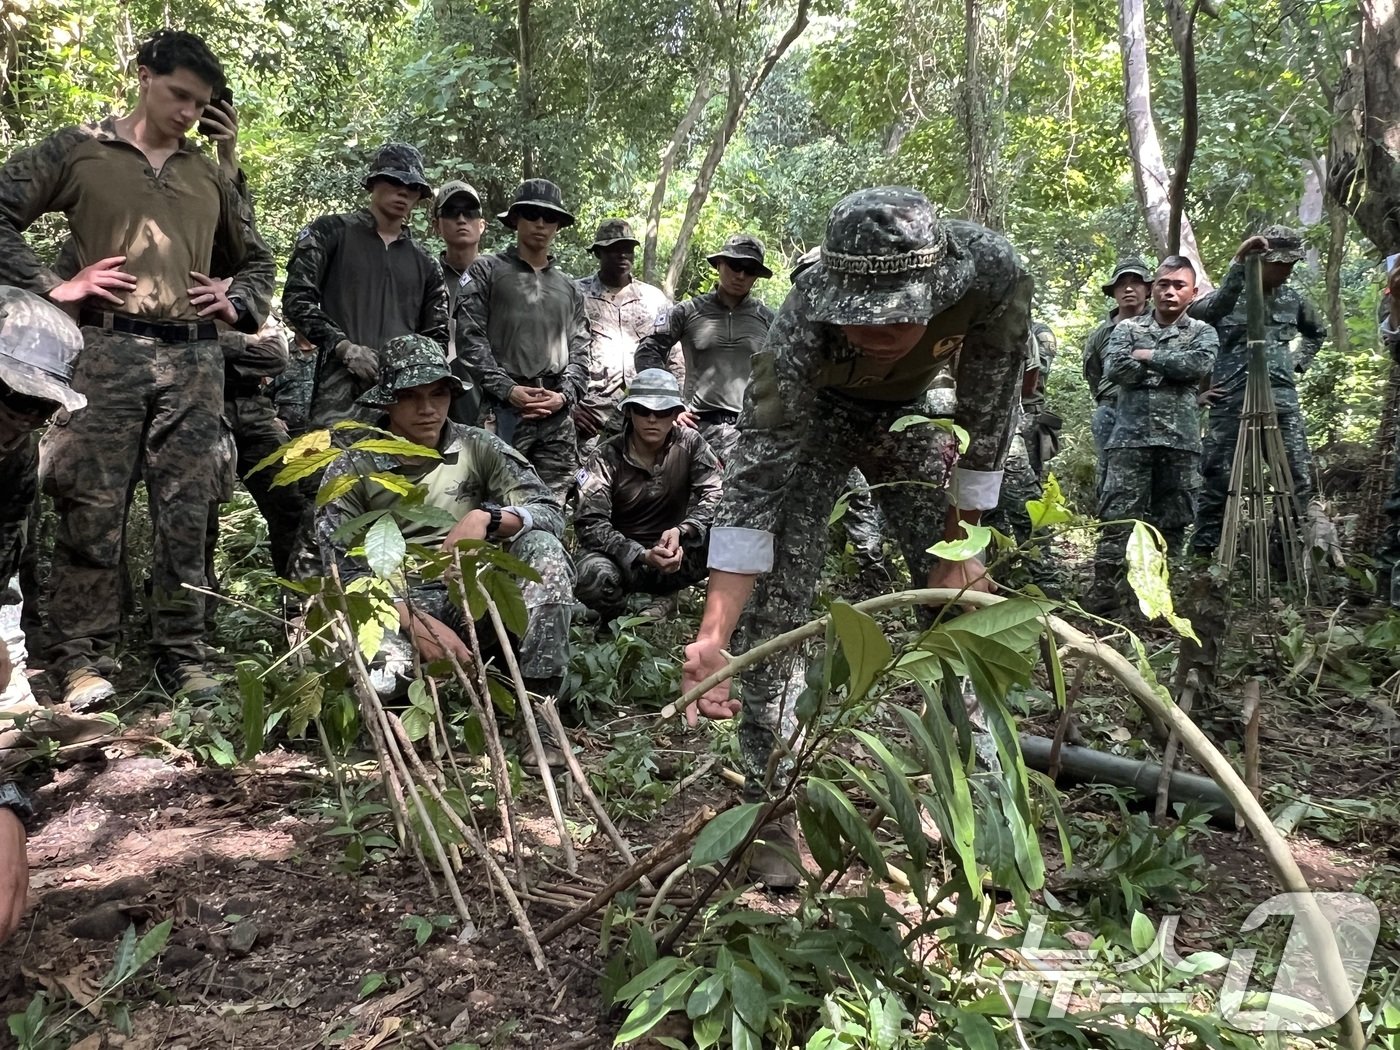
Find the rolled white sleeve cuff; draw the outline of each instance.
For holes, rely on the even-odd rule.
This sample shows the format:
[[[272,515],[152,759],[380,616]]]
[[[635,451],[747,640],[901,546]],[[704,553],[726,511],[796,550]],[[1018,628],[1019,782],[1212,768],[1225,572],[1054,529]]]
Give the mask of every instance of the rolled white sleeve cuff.
[[[716,527],[710,532],[708,568],[716,570],[744,574],[759,574],[771,571],[774,558],[774,535],[768,531],[738,527]]]
[[[959,510],[978,511],[994,510],[998,504],[1003,475],[1003,471],[977,471],[957,466],[954,473],[952,492],[953,505]]]
[[[533,528],[533,517],[527,509],[516,506],[507,506],[502,508],[502,513],[512,513],[519,517],[521,521],[521,528],[513,535],[518,536],[523,535],[528,532]]]
[[[1391,324],[1389,316],[1382,319],[1379,328],[1379,332],[1382,340],[1390,342],[1397,341],[1400,337],[1400,333]]]

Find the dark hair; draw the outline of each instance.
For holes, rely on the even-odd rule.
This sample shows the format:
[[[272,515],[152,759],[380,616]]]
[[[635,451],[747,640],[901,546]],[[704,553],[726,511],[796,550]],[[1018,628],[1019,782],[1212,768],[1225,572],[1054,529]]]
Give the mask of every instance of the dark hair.
[[[218,99],[226,90],[226,79],[223,66],[200,36],[183,31],[163,29],[156,32],[141,45],[137,55],[137,63],[150,69],[158,75],[168,75],[178,68],[187,69],[211,85],[213,98]]]
[[[1172,255],[1162,260],[1156,272],[1158,276],[1167,272],[1183,269],[1190,270],[1194,281],[1196,274],[1195,267],[1187,257],[1180,255]]]

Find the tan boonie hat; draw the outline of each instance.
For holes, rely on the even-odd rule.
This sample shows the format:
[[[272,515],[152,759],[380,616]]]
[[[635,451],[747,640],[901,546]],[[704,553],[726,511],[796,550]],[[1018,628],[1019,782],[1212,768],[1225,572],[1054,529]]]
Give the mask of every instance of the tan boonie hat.
[[[467,182],[460,180],[452,180],[441,186],[435,195],[433,204],[432,215],[435,220],[450,200],[457,196],[464,196],[470,198],[470,208],[480,212],[482,207],[482,200],[479,193]]]
[[[71,413],[87,407],[87,397],[71,388],[77,358],[84,345],[82,332],[61,309],[31,292],[8,286],[0,286],[0,382],[18,394],[55,403]]]
[[[589,250],[595,252],[601,249],[621,244],[629,244],[636,248],[641,242],[635,237],[630,223],[624,219],[609,219],[603,221],[598,227],[593,243],[589,246]]]

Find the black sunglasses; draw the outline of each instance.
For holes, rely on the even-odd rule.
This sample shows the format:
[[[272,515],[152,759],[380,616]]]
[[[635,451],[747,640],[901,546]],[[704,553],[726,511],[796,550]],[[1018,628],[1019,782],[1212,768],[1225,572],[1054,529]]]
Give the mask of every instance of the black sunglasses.
[[[655,410],[633,405],[628,407],[630,412],[635,416],[651,419],[674,419],[684,410],[679,407],[663,410]]]
[[[18,416],[40,419],[46,419],[56,413],[61,406],[47,399],[35,397],[15,391],[0,381],[0,403],[7,409]]]
[[[732,269],[738,273],[757,277],[761,272],[759,265],[751,262],[741,262],[728,259],[725,259],[726,264]]]
[[[533,222],[548,222],[557,224],[561,221],[558,212],[533,206],[523,206],[514,210],[517,220],[521,219]]]
[[[480,207],[449,206],[442,209],[439,213],[439,219],[454,220],[464,218],[479,218],[483,215]]]

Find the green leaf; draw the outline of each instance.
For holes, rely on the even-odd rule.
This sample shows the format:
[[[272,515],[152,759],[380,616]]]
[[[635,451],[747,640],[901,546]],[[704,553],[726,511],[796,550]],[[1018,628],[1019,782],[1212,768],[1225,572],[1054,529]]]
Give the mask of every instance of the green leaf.
[[[375,472],[366,476],[366,480],[370,481],[387,490],[405,497],[410,496],[415,490],[414,483],[393,471],[386,472]]]
[[[321,429],[306,432],[276,449],[257,463],[249,473],[257,473],[277,463],[284,463],[311,453],[327,450],[330,446],[331,435],[328,430]]]
[[[692,1035],[696,1043],[697,1050],[704,1050],[717,1044],[723,1033],[726,1020],[731,1016],[732,1012],[727,1005],[717,1006],[715,1010],[708,1014],[695,1020],[692,1029]]]
[[[618,989],[613,998],[614,1003],[625,1002],[644,992],[659,987],[682,966],[687,964],[686,960],[678,956],[667,956],[653,963]]]
[[[1190,621],[1175,612],[1169,582],[1167,559],[1155,540],[1155,531],[1141,521],[1136,521],[1126,549],[1127,579],[1138,598],[1142,613],[1150,618],[1163,617],[1183,636],[1200,642]]]
[[[814,804],[824,808],[833,815],[845,841],[852,846],[867,865],[878,877],[888,878],[888,869],[883,853],[870,828],[846,795],[835,785],[822,778],[813,776],[808,778],[807,787],[808,796]]]
[[[381,508],[364,513],[348,520],[336,528],[332,534],[332,538],[338,541],[348,543],[357,539],[370,524],[389,514],[389,510]]]
[[[839,842],[839,835],[834,818],[827,810],[804,800],[799,802],[798,817],[809,851],[823,874],[829,874],[841,867],[844,859]]]
[[[1134,911],[1130,927],[1131,940],[1134,950],[1140,953],[1145,951],[1153,942],[1156,936],[1156,931],[1150,919],[1142,913]]]
[[[1074,516],[1065,500],[1059,482],[1052,472],[1047,475],[1042,487],[1042,498],[1025,501],[1030,518],[1033,531],[1072,521]]]
[[[391,516],[386,515],[375,522],[366,535],[364,545],[366,562],[378,578],[387,579],[397,572],[402,564],[406,551],[404,538],[397,524]]]
[[[441,455],[437,450],[411,442],[401,438],[394,437],[390,438],[369,438],[356,441],[350,446],[352,450],[361,451],[373,454],[379,454],[417,458],[442,459]]]
[[[883,742],[868,732],[856,729],[855,735],[884,769],[887,797],[909,854],[912,867],[921,871],[927,863],[928,848],[919,813],[918,803],[909,785],[908,773]]]
[[[357,992],[357,999],[363,1000],[385,985],[387,978],[384,972],[373,972],[366,975],[360,983]]]
[[[247,761],[262,751],[266,730],[266,690],[263,682],[256,672],[256,666],[245,661],[238,664],[236,671],[238,684],[243,703],[242,707],[243,761]]]
[[[690,1018],[695,1019],[710,1013],[719,1004],[725,993],[725,986],[723,976],[717,973],[711,973],[692,992],[687,1003],[686,1012]]]
[[[419,707],[411,707],[401,715],[401,722],[405,732],[411,741],[416,742],[425,738],[433,726],[433,717]]]
[[[322,471],[341,455],[340,450],[331,448],[294,457],[288,456],[282,469],[277,472],[272,483],[274,487],[286,486]]]
[[[959,523],[966,535],[961,539],[939,541],[929,548],[927,552],[947,561],[964,561],[981,557],[992,539],[991,529],[985,526],[964,522]]]
[[[731,1036],[736,1049],[742,1045],[752,1046],[756,1050],[760,1045],[759,1039],[766,1030],[769,1013],[769,1000],[759,980],[743,964],[735,966],[731,974],[731,995],[735,1008]]]
[[[967,1011],[958,1010],[956,1030],[967,1050],[1000,1050],[996,1029],[987,1018],[979,1014]]]
[[[348,472],[325,480],[318,490],[315,502],[318,508],[322,507],[348,493],[361,480],[357,474]]]
[[[527,628],[528,616],[519,584],[516,579],[492,565],[479,574],[479,583],[495,604],[506,629],[517,638],[523,637]]]
[[[864,696],[881,672],[893,658],[891,646],[874,618],[841,601],[832,603],[830,614],[843,653],[850,668],[849,694],[856,699]]]
[[[728,857],[750,832],[764,805],[760,803],[746,803],[721,813],[709,822],[696,838],[691,859],[691,866],[697,868],[720,861]]]
[[[120,941],[111,967],[104,983],[108,986],[114,986],[129,977],[135,970],[133,963],[136,950],[136,932],[134,924],[129,924]]]

